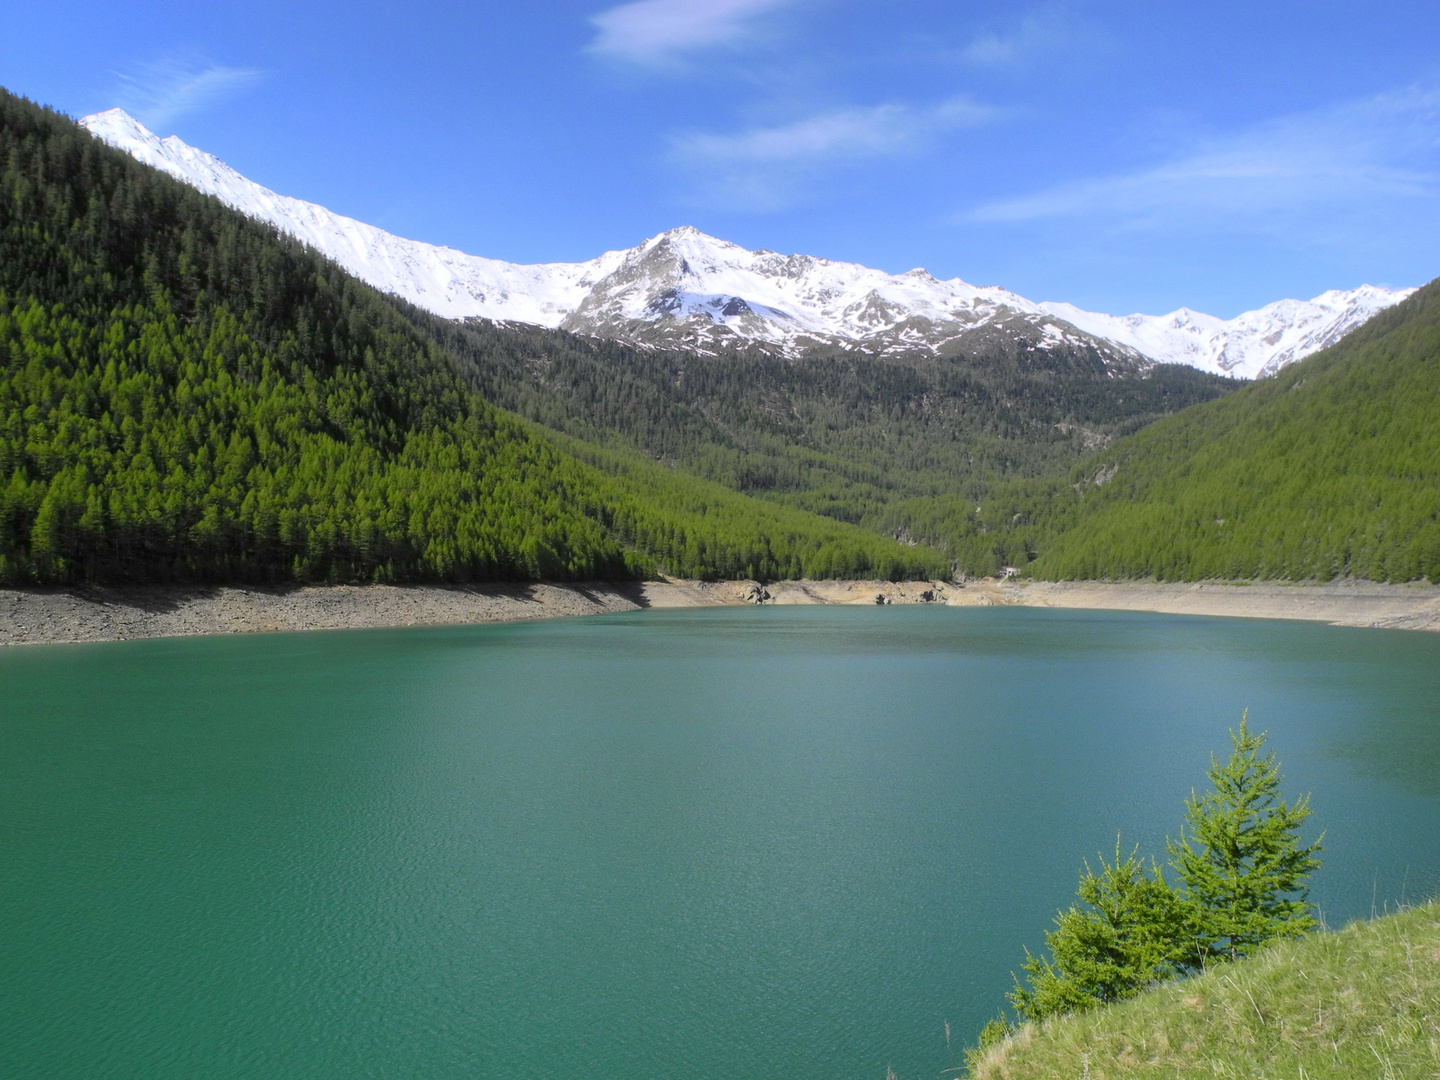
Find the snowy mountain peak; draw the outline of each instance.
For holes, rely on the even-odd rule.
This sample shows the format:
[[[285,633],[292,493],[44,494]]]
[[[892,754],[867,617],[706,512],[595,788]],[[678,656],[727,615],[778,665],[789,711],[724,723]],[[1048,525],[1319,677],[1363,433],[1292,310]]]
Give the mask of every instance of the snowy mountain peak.
[[[1332,344],[1378,312],[1410,296],[1415,289],[1393,290],[1364,284],[1350,291],[1330,290],[1308,301],[1282,300],[1227,320],[1182,308],[1163,316],[1134,315],[1119,317],[1087,312],[1068,304],[1050,303],[1042,305],[1046,311],[1090,333],[1129,346],[1159,362],[1184,363],[1221,374],[1247,378],[1265,377],[1298,360]]]
[[[611,251],[581,263],[512,264],[401,238],[311,203],[281,195],[250,181],[219,159],[172,136],[161,139],[120,108],[84,117],[80,123],[109,144],[307,243],[367,282],[441,316],[516,321],[646,344],[683,346],[702,350],[753,345],[795,356],[815,348],[854,349],[880,354],[919,350],[964,351],[975,341],[992,348],[997,336],[1025,349],[1092,348],[1105,363],[1132,367],[1148,360],[1182,363],[1237,377],[1260,377],[1332,343],[1375,313],[1414,292],[1366,286],[1347,291],[1331,290],[1309,301],[1283,300],[1227,321],[1184,308],[1163,316],[1110,316],[1059,303],[1038,304],[1003,289],[937,279],[920,267],[896,276],[856,264],[762,249],[752,251],[685,225],[658,234],[627,250]]]

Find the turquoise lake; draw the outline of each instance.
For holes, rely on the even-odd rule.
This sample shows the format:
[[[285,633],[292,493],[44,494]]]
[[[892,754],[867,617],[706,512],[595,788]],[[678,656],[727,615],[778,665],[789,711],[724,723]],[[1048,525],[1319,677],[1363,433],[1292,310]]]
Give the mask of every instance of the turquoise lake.
[[[1283,761],[1287,796],[1310,792],[1326,851],[1311,894],[1332,927],[1440,888],[1440,635],[1126,613],[911,607],[668,610],[504,626],[203,638],[0,650],[0,1076],[102,1078],[841,1078],[934,1080],[1000,1005],[1012,971],[1072,894],[1081,860],[1135,843],[1156,855],[1245,707]]]

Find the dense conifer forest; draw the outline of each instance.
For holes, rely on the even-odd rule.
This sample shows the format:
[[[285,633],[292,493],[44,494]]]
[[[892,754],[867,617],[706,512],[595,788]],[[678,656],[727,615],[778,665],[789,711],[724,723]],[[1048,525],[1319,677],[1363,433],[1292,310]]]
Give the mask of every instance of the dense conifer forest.
[[[1440,580],[1440,281],[1375,317],[1334,346],[1223,398],[1161,420],[1054,478],[999,487],[978,508],[955,501],[930,503],[931,520],[918,534],[956,550],[962,565],[981,571],[1010,563],[1042,578],[1293,579],[1361,578],[1381,581]]]
[[[662,569],[697,576],[928,576],[949,569],[940,554],[796,510],[756,502],[723,488],[617,452],[588,464],[479,397],[432,335],[422,332],[386,299],[303,246],[103,144],[63,116],[0,91],[0,580],[12,582],[621,578]]]
[[[720,351],[714,355],[647,349],[526,326],[444,320],[396,302],[410,319],[460,360],[473,385],[488,399],[547,426],[590,442],[629,447],[741,492],[906,538],[926,519],[928,499],[948,496],[973,502],[1002,480],[1062,473],[1091,450],[1187,406],[1221,396],[1240,384],[1179,365],[1158,365],[1135,371],[1109,369],[1093,349],[1070,346],[1030,349],[1001,336],[980,355],[874,357],[856,352],[788,359],[758,351]]]
[[[634,347],[531,327],[444,321],[371,289],[303,245],[106,146],[59,114],[0,92],[0,580],[16,582],[155,580],[449,580],[622,578],[659,571],[693,577],[915,577],[1016,568],[1047,578],[1440,578],[1440,287],[1434,284],[1318,355],[1247,387],[1179,366],[1109,369],[1092,349],[999,343],[981,355],[779,357],[756,351],[710,355]]]

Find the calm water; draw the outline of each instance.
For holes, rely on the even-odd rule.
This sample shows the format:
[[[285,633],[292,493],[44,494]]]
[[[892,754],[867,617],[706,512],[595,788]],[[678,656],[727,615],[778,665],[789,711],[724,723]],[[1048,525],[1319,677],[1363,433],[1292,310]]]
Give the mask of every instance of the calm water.
[[[220,638],[0,650],[0,1076],[346,1078],[354,1077],[823,1078],[932,1078],[954,1063],[942,1027],[949,1020],[957,1049],[996,1010],[1017,961],[1072,892],[1080,859],[1114,849],[1116,830],[1153,851],[1178,824],[1183,799],[1246,705],[1284,760],[1289,793],[1311,791],[1328,858],[1313,892],[1331,925],[1440,886],[1440,636],[1286,623],[1034,610],[792,608],[666,612],[501,627]]]

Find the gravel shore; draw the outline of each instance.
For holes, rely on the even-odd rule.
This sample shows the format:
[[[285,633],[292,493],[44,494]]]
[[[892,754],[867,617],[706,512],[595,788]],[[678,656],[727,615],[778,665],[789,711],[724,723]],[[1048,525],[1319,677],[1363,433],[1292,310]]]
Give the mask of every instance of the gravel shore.
[[[1440,587],[1427,584],[1387,585],[1368,582],[1335,582],[1319,585],[1221,583],[967,582],[796,581],[782,583],[663,581],[616,585],[364,586],[318,586],[269,589],[175,587],[0,590],[0,645],[59,643],[212,634],[503,622],[648,609],[753,604],[943,604],[951,606],[1022,606],[1150,611],[1186,614],[1309,620],[1352,626],[1440,630]]]

